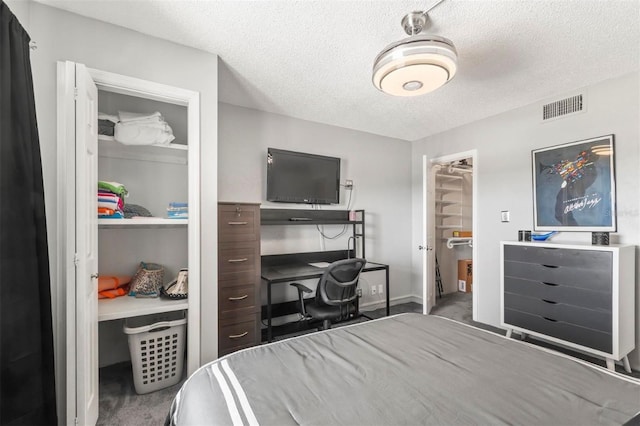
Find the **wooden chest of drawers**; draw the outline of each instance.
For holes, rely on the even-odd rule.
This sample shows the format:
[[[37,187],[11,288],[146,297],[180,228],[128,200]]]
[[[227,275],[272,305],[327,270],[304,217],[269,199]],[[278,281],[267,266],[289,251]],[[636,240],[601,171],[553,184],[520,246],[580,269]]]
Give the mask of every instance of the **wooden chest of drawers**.
[[[218,242],[219,246],[218,267],[218,305],[219,311],[218,350],[219,356],[247,347],[258,344],[260,340],[260,243],[260,205],[247,203],[218,203]]]
[[[598,246],[543,243],[502,242],[501,307],[501,324],[508,329],[508,334],[513,330],[539,337],[606,358],[608,366],[612,369],[614,360],[624,359],[626,368],[629,364],[626,356],[634,347],[634,246]]]

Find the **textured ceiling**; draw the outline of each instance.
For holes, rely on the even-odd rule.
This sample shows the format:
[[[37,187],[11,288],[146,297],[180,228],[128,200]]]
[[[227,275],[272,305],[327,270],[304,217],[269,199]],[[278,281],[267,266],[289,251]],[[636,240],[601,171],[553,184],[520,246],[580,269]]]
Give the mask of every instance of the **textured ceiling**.
[[[385,45],[406,37],[399,22],[408,11],[428,9],[437,0],[355,1],[333,0],[228,1],[88,0],[37,0],[41,3],[132,29],[147,34],[218,54],[221,59],[219,100],[227,103],[411,141],[607,79],[640,70],[640,0],[465,0],[446,0],[430,12],[431,24],[426,31],[446,37],[454,42],[459,56],[459,72],[450,83],[430,94],[412,98],[394,98],[377,91],[370,82],[373,59]]]

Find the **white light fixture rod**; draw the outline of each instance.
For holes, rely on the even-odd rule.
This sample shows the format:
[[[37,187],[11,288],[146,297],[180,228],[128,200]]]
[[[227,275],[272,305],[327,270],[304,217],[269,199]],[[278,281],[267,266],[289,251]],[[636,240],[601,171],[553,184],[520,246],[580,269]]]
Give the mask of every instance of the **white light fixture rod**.
[[[423,12],[425,15],[445,0],[439,0],[429,8],[427,9]]]

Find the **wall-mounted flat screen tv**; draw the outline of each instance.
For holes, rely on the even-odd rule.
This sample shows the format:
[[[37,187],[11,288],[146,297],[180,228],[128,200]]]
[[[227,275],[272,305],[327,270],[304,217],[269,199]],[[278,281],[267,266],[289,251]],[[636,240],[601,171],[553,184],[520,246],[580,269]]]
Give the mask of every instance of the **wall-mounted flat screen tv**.
[[[272,148],[268,148],[267,163],[267,200],[275,202],[317,204],[339,204],[340,158],[284,150]]]

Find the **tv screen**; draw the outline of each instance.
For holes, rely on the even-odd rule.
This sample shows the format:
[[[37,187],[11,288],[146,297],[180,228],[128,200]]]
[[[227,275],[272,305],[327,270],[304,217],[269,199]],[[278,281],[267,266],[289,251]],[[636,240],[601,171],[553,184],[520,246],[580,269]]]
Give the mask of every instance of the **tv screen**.
[[[276,202],[318,204],[339,204],[340,158],[268,148],[267,163],[267,200]]]

